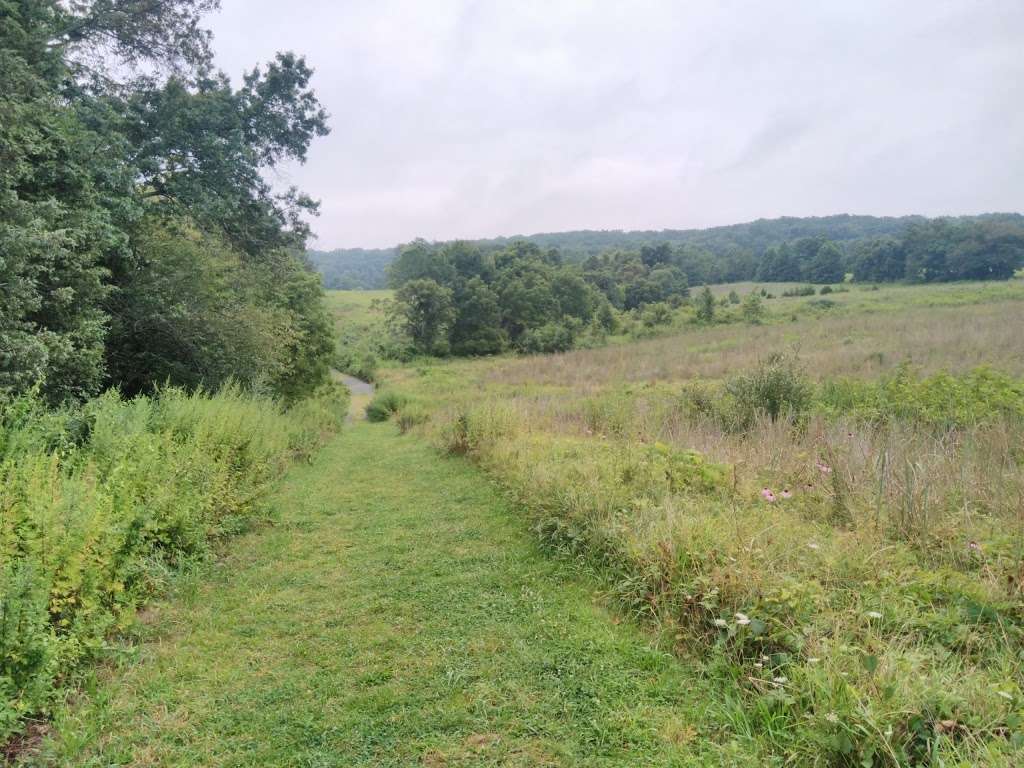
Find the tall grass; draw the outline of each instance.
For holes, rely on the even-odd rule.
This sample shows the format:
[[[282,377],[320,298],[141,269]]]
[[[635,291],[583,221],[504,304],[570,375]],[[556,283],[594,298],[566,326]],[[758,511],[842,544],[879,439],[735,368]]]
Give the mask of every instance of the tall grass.
[[[877,380],[827,378],[820,365],[806,378],[767,354],[764,365],[732,368],[721,382],[628,383],[630,366],[600,370],[597,362],[629,351],[626,347],[479,367],[440,367],[403,382],[409,392],[435,408],[426,430],[440,446],[484,465],[521,503],[544,542],[591,564],[623,607],[659,629],[666,642],[719,681],[726,695],[709,706],[729,736],[745,736],[788,765],[1019,765],[1024,738],[1024,390],[1021,380],[989,370],[927,376],[904,366]],[[635,346],[639,366],[652,354],[649,344]],[[455,378],[475,370],[483,387]],[[594,375],[582,383],[573,363]]]
[[[169,388],[153,398],[141,397],[125,402],[111,391],[79,408],[51,411],[29,397],[0,406],[0,742],[16,732],[25,716],[46,712],[55,698],[74,683],[77,670],[103,650],[109,637],[131,624],[136,609],[164,586],[174,570],[207,557],[218,538],[243,529],[260,512],[259,498],[290,461],[311,454],[343,421],[346,404],[341,390],[329,390],[284,412],[276,403],[229,388],[215,395],[189,394]]]

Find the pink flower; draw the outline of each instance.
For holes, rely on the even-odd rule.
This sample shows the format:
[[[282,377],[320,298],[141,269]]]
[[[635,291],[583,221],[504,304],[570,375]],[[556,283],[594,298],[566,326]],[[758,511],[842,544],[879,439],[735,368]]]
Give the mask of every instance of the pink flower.
[[[773,502],[777,499],[774,493],[770,488],[766,487],[761,490],[761,495],[767,502]]]
[[[784,489],[780,494],[783,499],[787,499],[791,498],[793,494],[792,493],[789,489]]]

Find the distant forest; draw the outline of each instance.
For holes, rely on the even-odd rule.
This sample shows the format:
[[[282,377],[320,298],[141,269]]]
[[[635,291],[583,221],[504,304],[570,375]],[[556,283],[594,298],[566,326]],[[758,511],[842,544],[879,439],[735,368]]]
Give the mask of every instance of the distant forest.
[[[882,281],[927,281],[961,279],[997,279],[1009,277],[1020,264],[1024,217],[1019,214],[994,214],[929,220],[924,216],[881,217],[844,214],[824,217],[787,217],[705,229],[648,231],[590,230],[485,239],[470,242],[485,252],[501,250],[513,242],[524,241],[545,249],[556,249],[566,263],[582,263],[595,256],[617,252],[638,252],[644,246],[669,244],[674,260],[687,275],[689,285],[747,280],[836,282],[836,270],[854,274],[857,280]],[[401,247],[382,249],[309,250],[309,258],[329,289],[378,289],[388,287],[387,268],[395,259]],[[819,259],[818,252],[824,241],[835,244],[836,252],[829,246]],[[816,260],[820,263],[807,274],[806,269]]]

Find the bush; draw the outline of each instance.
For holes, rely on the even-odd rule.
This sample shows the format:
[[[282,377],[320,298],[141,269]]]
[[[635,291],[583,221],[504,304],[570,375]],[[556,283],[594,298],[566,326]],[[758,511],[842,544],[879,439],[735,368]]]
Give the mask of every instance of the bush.
[[[673,318],[673,314],[669,305],[663,302],[656,302],[658,303],[649,304],[644,307],[640,314],[641,323],[648,328],[652,328],[671,324]]]
[[[330,387],[286,412],[276,402],[229,389],[213,396],[166,389],[157,396],[124,401],[111,391],[77,408],[48,411],[30,397],[0,405],[0,639],[0,741],[7,741],[26,715],[46,714],[58,694],[74,685],[77,669],[103,651],[107,635],[131,625],[135,610],[162,587],[169,571],[206,558],[217,538],[245,528],[260,512],[259,497],[292,459],[309,453],[342,424],[348,406],[342,389]]]
[[[551,322],[525,332],[520,342],[520,347],[523,352],[534,354],[543,354],[568,351],[573,348],[575,339],[575,329],[567,323]]]
[[[878,382],[864,382],[849,380],[834,380],[823,385],[819,398],[822,409],[831,414],[849,414],[869,422],[880,423],[901,420],[940,430],[965,427],[1007,420],[1012,424],[1024,419],[1024,381],[984,367],[976,369],[962,376],[940,373],[927,377],[918,376],[909,365],[902,365],[891,375]]]
[[[819,291],[819,295],[827,295],[833,293],[832,287],[828,285],[824,285]]]
[[[425,423],[429,420],[429,415],[426,409],[420,405],[415,403],[410,403],[400,408],[397,415],[396,422],[401,434],[404,434],[415,427]]]
[[[805,285],[783,291],[781,295],[784,297],[799,297],[814,296],[816,293],[816,288],[812,285]]]
[[[813,390],[796,357],[791,355],[776,354],[759,363],[755,370],[731,378],[726,384],[725,391],[730,396],[733,407],[734,425],[740,429],[749,429],[758,419],[768,417],[772,422],[784,417],[799,420],[805,415],[812,402]]]
[[[372,422],[383,422],[388,420],[402,409],[407,403],[407,398],[391,390],[387,390],[377,393],[366,409],[366,418]]]

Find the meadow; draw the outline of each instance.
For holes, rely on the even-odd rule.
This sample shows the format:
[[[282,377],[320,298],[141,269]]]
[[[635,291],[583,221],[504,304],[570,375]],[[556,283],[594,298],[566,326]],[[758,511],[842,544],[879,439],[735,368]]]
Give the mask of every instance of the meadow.
[[[603,347],[555,355],[450,361],[423,359],[377,372],[384,388],[370,412],[480,465],[507,490],[544,544],[601,578],[608,598],[641,623],[717,690],[705,736],[711,740],[745,739],[752,759],[811,765],[1016,765],[1024,747],[1024,348],[1024,283],[857,287],[830,295],[767,299],[764,322],[746,325],[723,310],[716,325],[695,325],[684,308],[650,340],[622,334]],[[754,286],[719,286],[719,297]]]

